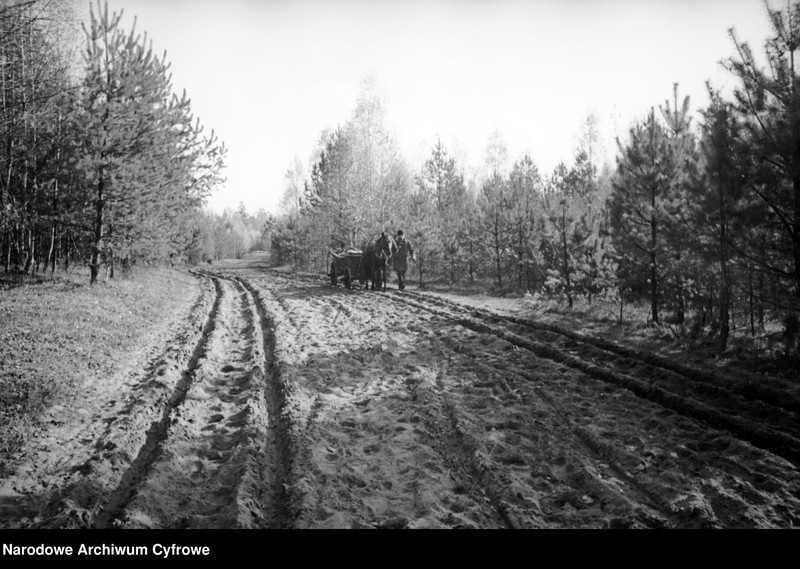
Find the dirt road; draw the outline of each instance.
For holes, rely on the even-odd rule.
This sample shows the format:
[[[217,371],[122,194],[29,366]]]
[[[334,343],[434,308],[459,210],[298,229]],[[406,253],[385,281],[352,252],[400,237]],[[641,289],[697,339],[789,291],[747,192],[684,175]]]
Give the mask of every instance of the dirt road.
[[[54,409],[45,434],[22,455],[15,474],[1,482],[0,527],[245,528],[791,528],[800,525],[800,399],[797,382],[701,369],[565,329],[469,306],[438,295],[409,291],[372,292],[331,286],[323,276],[289,276],[251,266],[233,265],[197,272],[197,294],[153,341],[148,361],[113,389],[87,393],[77,409]]]

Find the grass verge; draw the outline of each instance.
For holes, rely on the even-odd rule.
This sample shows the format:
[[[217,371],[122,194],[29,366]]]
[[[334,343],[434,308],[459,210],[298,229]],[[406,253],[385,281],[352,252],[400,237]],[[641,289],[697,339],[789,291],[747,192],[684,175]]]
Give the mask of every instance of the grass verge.
[[[188,295],[195,296],[196,279],[184,271],[165,269],[149,269],[127,274],[114,280],[90,286],[88,276],[78,272],[66,275],[20,282],[0,290],[0,476],[10,454],[18,450],[30,429],[35,427],[38,415],[54,398],[73,394],[88,377],[109,377],[150,336],[149,332],[161,326]]]

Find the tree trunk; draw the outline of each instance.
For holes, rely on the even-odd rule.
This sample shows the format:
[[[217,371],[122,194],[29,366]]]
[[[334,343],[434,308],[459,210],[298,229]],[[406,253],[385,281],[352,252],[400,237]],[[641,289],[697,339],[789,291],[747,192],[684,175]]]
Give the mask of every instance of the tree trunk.
[[[714,291],[713,286],[710,291],[708,305],[709,321],[713,321],[714,315],[713,317],[714,311]]]
[[[107,269],[106,274],[106,280],[114,278],[115,274],[114,258],[113,237],[113,225],[109,226],[108,236],[109,244],[107,248],[108,252],[105,260]]]
[[[25,240],[26,244],[26,254],[23,272],[26,275],[32,274],[32,269],[35,260],[34,257],[36,252],[35,247],[36,242],[34,232],[32,227],[29,227],[26,232],[26,236]]]
[[[676,276],[677,299],[676,316],[676,320],[679,325],[683,326],[685,319],[685,293],[682,276],[678,273]]]
[[[51,229],[51,238],[50,251],[48,254],[48,261],[50,265],[51,274],[54,274],[56,265],[56,260],[58,253],[58,240],[59,242],[57,227],[57,223],[53,221]],[[57,217],[58,215],[58,188],[59,190],[58,180],[56,180],[54,185],[53,206],[53,215]],[[60,157],[60,151],[59,153],[59,159]]]
[[[2,238],[2,247],[0,247],[0,254],[2,254],[3,263],[4,269],[4,273],[8,274],[10,267],[10,255],[11,245],[10,236],[9,232],[4,232]]]
[[[52,223],[50,231],[50,243],[47,256],[45,262],[45,269],[46,271],[48,266],[51,266],[51,274],[54,273],[55,267],[55,259],[56,237],[56,228],[55,223]]]
[[[656,251],[657,237],[657,222],[654,217],[650,219],[651,231],[651,248],[650,252],[651,262],[651,304],[652,320],[654,324],[659,323],[658,306],[658,289],[657,266],[657,255]],[[652,198],[653,216],[655,216],[655,191],[653,191]]]
[[[73,240],[71,232],[69,230],[65,236],[66,244],[64,252],[64,271],[67,272],[69,271],[71,257],[70,254],[70,244]]]
[[[795,298],[798,302],[800,308],[800,175],[795,175],[793,179],[794,199],[794,216],[793,223],[792,242],[794,262],[794,286]],[[800,157],[797,161],[800,162]]]
[[[496,262],[496,266],[498,285],[501,290],[502,288],[502,275],[501,252],[501,246],[499,232],[499,220],[495,218],[494,231],[494,243]]]
[[[750,317],[751,337],[755,337],[754,307],[754,292],[753,288],[752,267],[748,265],[748,296]]]
[[[565,291],[568,301],[568,306],[571,310],[573,307],[573,303],[569,265],[566,223],[565,212],[565,208],[562,204],[562,225],[561,229],[562,243],[562,261],[565,283]]]
[[[99,275],[100,259],[103,246],[104,228],[105,201],[104,190],[104,175],[101,168],[100,177],[97,187],[97,198],[95,204],[95,219],[93,240],[91,253],[90,270],[90,284],[95,284]]]
[[[469,273],[470,283],[473,284],[474,282],[474,243],[470,238],[469,245],[469,254],[470,258],[469,261]]]
[[[42,260],[42,237],[40,233],[31,231],[34,235],[32,248],[34,261],[32,265],[32,274],[35,275],[39,273]]]
[[[722,279],[720,295],[720,317],[721,321],[720,332],[720,353],[726,350],[729,333],[729,318],[730,296],[730,288],[727,261],[723,253],[721,267]]]
[[[456,262],[455,264],[456,255],[452,254],[450,257],[450,278],[449,289],[453,291],[455,280]]]
[[[758,320],[760,330],[764,330],[765,326],[765,322],[764,320],[765,316],[764,305],[764,288],[765,284],[764,279],[764,272],[759,270],[758,279],[758,293],[757,298]]]
[[[786,339],[786,353],[788,355],[794,345],[796,337],[798,333],[798,319],[800,316],[800,174],[796,174],[793,179],[794,195],[794,213],[792,239],[794,262],[795,305],[786,319],[786,327],[784,332]],[[798,145],[795,159],[796,169],[800,169],[800,145]]]
[[[656,255],[655,251],[651,251],[651,310],[653,323],[659,323],[658,310],[658,297],[657,274]]]
[[[523,231],[520,229],[518,236],[519,237],[518,242],[518,287],[521,289],[523,285],[524,261],[523,254],[524,256],[524,238]]]

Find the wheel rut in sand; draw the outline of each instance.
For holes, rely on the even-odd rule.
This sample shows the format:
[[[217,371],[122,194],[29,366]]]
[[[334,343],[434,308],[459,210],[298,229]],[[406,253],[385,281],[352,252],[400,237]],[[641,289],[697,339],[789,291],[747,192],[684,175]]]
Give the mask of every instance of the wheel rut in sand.
[[[159,326],[145,331],[141,339],[132,349],[142,355],[123,362],[117,373],[89,378],[80,392],[47,410],[42,418],[42,429],[35,433],[13,474],[2,481],[0,503],[0,526],[23,528],[83,528],[92,527],[137,471],[132,465],[148,442],[150,428],[158,423],[196,353],[195,349],[209,329],[218,294],[215,284],[209,279],[197,279],[195,274],[187,294],[173,307]]]
[[[96,523],[95,527],[152,528],[253,528],[268,526],[273,501],[269,490],[275,486],[272,480],[273,460],[268,433],[269,412],[267,408],[263,327],[251,293],[238,282],[211,276],[218,294],[202,337],[161,418],[151,426],[146,443]]]
[[[403,295],[463,313],[467,312],[487,322],[499,324],[521,335],[531,337],[556,345],[565,352],[606,362],[611,366],[616,365],[623,369],[634,368],[663,383],[672,383],[714,398],[715,405],[730,399],[756,403],[765,410],[765,414],[776,415],[781,422],[777,427],[798,429],[791,424],[800,412],[800,386],[782,379],[768,376],[749,374],[728,370],[723,375],[717,371],[689,366],[675,360],[614,342],[605,338],[580,333],[562,326],[469,306],[431,294],[418,292],[407,292]]]
[[[161,444],[167,436],[171,422],[174,409],[181,404],[192,381],[200,359],[203,355],[210,337],[216,325],[216,318],[222,299],[222,289],[218,280],[212,279],[216,294],[211,310],[203,327],[202,333],[177,384],[173,390],[159,420],[153,423],[148,430],[146,440],[135,459],[123,475],[117,488],[111,494],[106,504],[95,518],[91,526],[97,528],[107,528],[121,525],[119,519],[125,507],[142,483],[154,461],[157,459]]]
[[[417,300],[407,293],[380,293],[340,289],[318,281],[316,286],[269,272],[257,278],[277,297],[275,311],[292,313],[276,335],[290,348],[277,356],[288,361],[289,378],[315,401],[307,424],[312,453],[309,463],[312,514],[303,518],[304,527],[525,527],[694,528],[795,527],[800,483],[797,468],[777,451],[751,444],[750,439],[708,419],[721,414],[735,421],[721,401],[667,390],[664,397],[636,387],[648,387],[652,368],[633,357],[629,367],[602,366],[593,359],[598,354],[574,339],[567,342],[526,332],[507,320],[475,316],[469,306],[449,307]],[[388,433],[409,417],[415,438],[402,438]],[[415,493],[422,488],[427,515],[416,508]],[[386,464],[397,464],[394,477],[386,476]],[[446,470],[449,485],[435,477]],[[671,396],[682,407],[670,408]],[[405,384],[405,395],[393,389]],[[410,412],[400,414],[400,401]],[[693,415],[693,408],[710,412]]]
[[[574,488],[582,488],[583,494],[596,496],[612,509],[614,501],[635,512],[637,517],[645,527],[666,527],[678,525],[679,521],[658,493],[651,491],[633,475],[626,471],[622,463],[615,458],[617,453],[601,443],[571,417],[570,409],[566,408],[563,402],[549,394],[537,376],[526,371],[525,367],[498,359],[487,363],[475,354],[465,350],[457,340],[447,337],[444,342],[457,352],[463,354],[472,360],[476,370],[492,378],[498,392],[514,395],[526,408],[535,410],[532,416],[523,420],[515,419],[520,425],[529,421],[528,430],[538,432],[541,438],[547,432],[551,432],[569,444],[563,444],[564,448],[582,447],[583,459],[572,458],[582,475],[574,477]],[[501,433],[514,425],[504,421],[497,421],[494,428],[499,427]],[[584,502],[565,492],[565,501]],[[550,457],[553,463],[564,461],[564,455]],[[547,417],[547,429],[543,429],[544,424],[540,417]],[[608,471],[609,476],[596,475],[604,469]]]
[[[39,452],[5,484],[0,509],[16,527],[233,528],[789,528],[800,524],[800,470],[789,461],[687,412],[675,412],[648,393],[629,388],[647,386],[648,374],[661,373],[638,358],[595,352],[579,340],[457,306],[424,301],[414,295],[353,290],[244,264],[228,263],[198,273],[201,297],[191,309],[189,297],[161,331],[149,365],[120,371],[102,395],[88,392],[82,420],[47,436],[68,448],[42,467]],[[695,398],[682,379],[668,375],[658,380],[682,385],[681,404],[698,402],[730,416],[727,400]]]
[[[299,489],[297,528],[369,528],[512,527],[492,498],[491,474],[480,474],[474,447],[463,443],[447,414],[446,400],[437,381],[437,370],[427,364],[440,352],[432,333],[414,324],[417,315],[384,314],[381,297],[373,294],[341,293],[277,279],[249,278],[256,288],[262,291],[276,322],[276,361],[280,362],[285,384],[293,387],[286,410],[294,417],[292,440],[298,445],[289,487]],[[408,324],[413,330],[401,332]]]
[[[412,300],[408,295],[393,294],[389,297],[396,302],[424,310],[453,321],[466,328],[477,332],[492,334],[539,356],[561,363],[595,378],[630,390],[640,397],[650,400],[678,413],[700,420],[712,427],[727,430],[739,438],[782,457],[800,467],[800,439],[796,433],[800,432],[800,419],[793,410],[771,406],[767,414],[764,409],[767,404],[748,405],[742,402],[743,397],[735,395],[721,399],[719,393],[728,389],[707,384],[691,389],[698,382],[691,378],[680,378],[676,369],[682,369],[685,376],[689,373],[684,366],[667,370],[669,381],[658,381],[650,371],[656,359],[643,357],[646,370],[639,368],[628,370],[598,356],[599,347],[583,343],[580,350],[569,351],[555,343],[524,336],[509,328],[506,318],[474,311],[414,292]],[[582,342],[572,338],[573,344]]]
[[[293,426],[291,415],[284,412],[289,387],[284,381],[282,371],[275,358],[275,339],[274,335],[275,323],[272,316],[266,311],[262,293],[245,279],[237,278],[236,282],[243,287],[254,301],[264,365],[262,370],[265,376],[264,399],[267,409],[268,429],[265,434],[269,473],[268,479],[262,484],[263,503],[265,507],[265,526],[278,529],[293,527],[295,514],[292,504],[301,500],[297,492],[286,483],[292,476],[292,468],[295,462],[296,446],[293,436]]]

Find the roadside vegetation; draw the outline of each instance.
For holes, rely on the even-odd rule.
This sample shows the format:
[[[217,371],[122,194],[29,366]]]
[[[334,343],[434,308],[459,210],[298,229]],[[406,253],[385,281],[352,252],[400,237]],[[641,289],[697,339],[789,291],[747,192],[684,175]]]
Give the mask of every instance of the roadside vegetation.
[[[116,269],[193,255],[200,245],[203,200],[221,183],[226,151],[223,143],[206,131],[192,111],[187,93],[175,94],[166,55],[158,55],[146,34],[122,27],[122,13],[112,12],[101,1],[91,8],[87,22],[72,3],[64,0],[11,0],[0,2],[0,147],[0,266],[4,273],[31,275],[88,266],[90,283],[113,277]]]
[[[192,276],[176,270],[153,268],[119,274],[114,280],[91,287],[87,269],[53,278],[49,277],[27,282],[23,285],[0,279],[0,475],[9,456],[18,448],[32,428],[38,428],[37,421],[42,410],[55,399],[69,400],[81,391],[87,378],[109,377],[141,364],[142,350],[149,336],[181,312],[187,297],[191,300],[197,282]]]
[[[495,133],[487,143],[483,168],[469,171],[440,140],[422,166],[414,169],[401,155],[385,125],[382,99],[373,80],[366,80],[350,120],[335,131],[322,133],[313,159],[306,166],[297,160],[287,171],[283,214],[270,222],[267,233],[275,264],[327,273],[330,250],[361,246],[375,232],[403,230],[416,249],[418,261],[412,275],[419,287],[534,296],[569,313],[580,304],[621,324],[634,317],[655,330],[724,354],[733,349],[757,350],[788,365],[796,365],[800,332],[800,81],[795,60],[800,38],[800,3],[764,8],[774,32],[763,44],[763,65],[759,64],[750,45],[730,31],[731,55],[720,60],[734,85],[730,92],[719,92],[708,83],[708,106],[696,110],[677,83],[660,105],[657,100],[617,143],[615,160],[600,162],[597,114],[588,115],[578,136],[573,158],[546,172],[540,170],[533,155],[509,156],[501,133]]]

